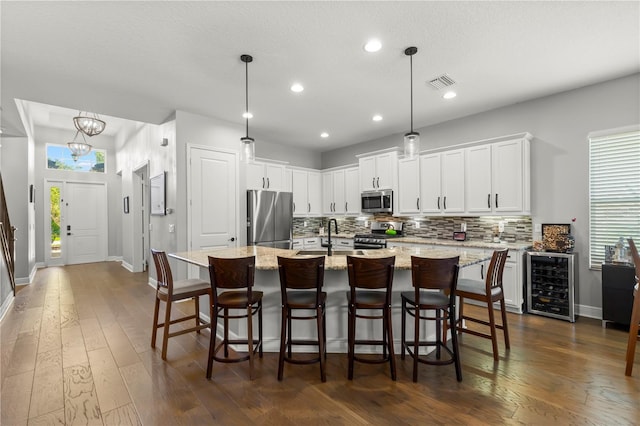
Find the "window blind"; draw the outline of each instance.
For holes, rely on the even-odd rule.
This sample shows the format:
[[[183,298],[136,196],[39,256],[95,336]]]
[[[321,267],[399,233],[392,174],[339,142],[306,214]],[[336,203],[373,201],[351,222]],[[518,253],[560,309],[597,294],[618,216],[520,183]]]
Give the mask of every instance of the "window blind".
[[[614,245],[620,237],[624,237],[627,246],[626,239],[630,237],[637,241],[640,237],[640,131],[619,132],[589,137],[589,179],[590,211],[589,254],[590,268],[600,269],[605,257],[605,245]]]

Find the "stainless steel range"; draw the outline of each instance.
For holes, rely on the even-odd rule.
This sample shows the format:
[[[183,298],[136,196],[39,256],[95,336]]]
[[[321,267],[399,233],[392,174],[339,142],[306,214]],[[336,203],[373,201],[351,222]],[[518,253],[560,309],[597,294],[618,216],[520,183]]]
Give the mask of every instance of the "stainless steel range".
[[[403,222],[372,222],[371,227],[371,233],[365,234],[356,234],[354,237],[354,249],[382,249],[387,247],[387,240],[389,239],[401,237],[403,236]]]

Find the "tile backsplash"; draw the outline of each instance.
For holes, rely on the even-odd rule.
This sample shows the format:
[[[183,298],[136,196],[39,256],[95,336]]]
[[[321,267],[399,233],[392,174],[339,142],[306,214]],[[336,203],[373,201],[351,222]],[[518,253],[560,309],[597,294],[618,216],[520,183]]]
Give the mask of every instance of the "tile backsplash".
[[[404,221],[404,236],[444,239],[451,239],[454,231],[460,231],[462,223],[466,223],[467,240],[489,242],[493,241],[494,233],[498,233],[498,226],[500,222],[504,222],[504,231],[500,234],[501,241],[512,242],[532,242],[532,222],[530,216],[499,216],[465,217],[450,216],[444,217],[397,217],[381,214],[367,217],[342,217],[336,216],[340,233],[369,233],[370,221]],[[317,234],[320,227],[326,227],[327,217],[317,217],[315,218],[294,218],[294,235]]]

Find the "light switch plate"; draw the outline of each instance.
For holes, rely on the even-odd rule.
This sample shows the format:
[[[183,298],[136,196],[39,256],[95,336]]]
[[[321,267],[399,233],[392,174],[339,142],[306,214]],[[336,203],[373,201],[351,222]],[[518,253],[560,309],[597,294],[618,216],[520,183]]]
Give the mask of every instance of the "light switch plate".
[[[175,224],[169,224],[169,233],[174,233],[175,231]]]

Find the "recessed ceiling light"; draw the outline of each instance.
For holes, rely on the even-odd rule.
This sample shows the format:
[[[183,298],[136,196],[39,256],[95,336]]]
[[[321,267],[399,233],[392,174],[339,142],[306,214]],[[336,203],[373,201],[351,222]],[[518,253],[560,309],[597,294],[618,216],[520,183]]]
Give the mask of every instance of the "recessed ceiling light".
[[[319,135],[323,138],[328,138],[329,136],[330,135],[326,132],[324,132]]]
[[[373,121],[380,121],[384,118],[380,115],[374,115],[372,118]]]
[[[244,118],[248,118],[249,119],[253,118],[253,117],[252,113],[248,112],[246,112],[242,114],[243,119]]]
[[[457,96],[456,92],[452,91],[447,91],[443,96],[444,99],[452,99],[456,97]]]
[[[377,39],[370,39],[364,46],[364,50],[371,53],[376,52],[380,50],[382,46],[380,41]]]
[[[296,93],[302,92],[304,89],[304,87],[299,83],[294,83],[290,88],[290,90]]]

